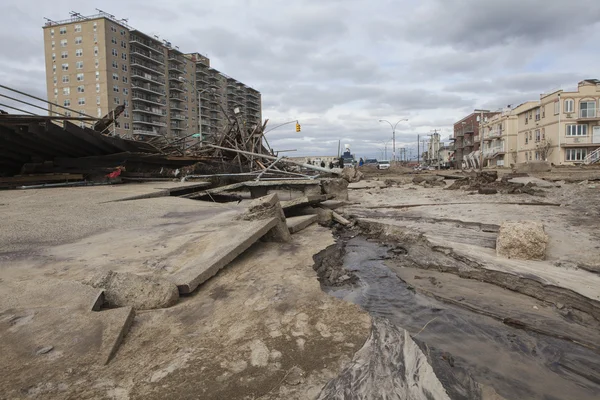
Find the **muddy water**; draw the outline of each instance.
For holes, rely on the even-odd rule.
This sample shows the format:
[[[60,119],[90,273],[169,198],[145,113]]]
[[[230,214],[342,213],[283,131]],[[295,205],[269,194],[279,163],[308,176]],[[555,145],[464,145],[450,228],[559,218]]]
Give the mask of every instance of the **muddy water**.
[[[407,330],[413,336],[439,351],[451,353],[455,367],[467,370],[479,383],[493,387],[499,394],[507,399],[559,399],[600,400],[600,355],[574,343],[510,327],[496,320],[415,293],[384,264],[389,248],[357,236],[347,243],[344,266],[359,277],[360,282],[351,289],[329,287],[324,289],[332,295],[360,305],[372,315],[389,319],[392,323]]]

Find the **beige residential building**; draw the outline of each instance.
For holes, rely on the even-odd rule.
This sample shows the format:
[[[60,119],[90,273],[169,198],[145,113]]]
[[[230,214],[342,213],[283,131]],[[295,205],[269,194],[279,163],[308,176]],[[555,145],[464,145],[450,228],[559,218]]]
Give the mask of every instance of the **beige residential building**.
[[[481,129],[483,133],[483,167],[502,167],[517,163],[518,145],[518,140],[517,138],[519,129],[518,122],[518,116],[522,111],[527,110],[538,103],[535,101],[531,101],[522,104],[514,108],[508,108],[503,110],[484,119]]]
[[[517,161],[521,163],[539,160],[546,160],[556,165],[586,162],[587,157],[600,147],[600,80],[590,79],[579,82],[577,89],[573,91],[558,90],[551,93],[540,95],[540,101],[519,111],[518,118]]]
[[[234,118],[250,127],[262,123],[260,92],[210,67],[210,59],[197,53],[185,54],[169,42],[139,31],[110,14],[104,12],[87,17],[73,12],[71,19],[60,21],[49,21],[43,26],[48,100],[70,110],[51,105],[49,111],[51,115],[62,115],[74,116],[78,113],[96,117],[104,116],[121,104],[126,107],[114,128],[114,133],[124,137],[133,137],[143,140],[160,134],[173,138],[190,136],[199,133],[203,135],[214,134],[226,124],[227,118]]]

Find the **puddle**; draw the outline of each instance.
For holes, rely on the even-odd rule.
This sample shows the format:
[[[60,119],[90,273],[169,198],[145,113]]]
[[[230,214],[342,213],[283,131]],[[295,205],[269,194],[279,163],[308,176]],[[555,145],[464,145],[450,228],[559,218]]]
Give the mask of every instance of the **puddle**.
[[[360,281],[351,288],[324,286],[324,290],[331,295],[359,305],[375,317],[382,317],[407,330],[415,337],[437,351],[451,353],[455,366],[469,372],[477,382],[493,387],[499,394],[507,399],[579,399],[600,399],[600,355],[586,348],[570,342],[510,327],[492,318],[450,305],[414,292],[384,264],[389,248],[357,236],[347,242],[344,258],[344,267],[355,274]],[[390,365],[390,374],[399,367]]]

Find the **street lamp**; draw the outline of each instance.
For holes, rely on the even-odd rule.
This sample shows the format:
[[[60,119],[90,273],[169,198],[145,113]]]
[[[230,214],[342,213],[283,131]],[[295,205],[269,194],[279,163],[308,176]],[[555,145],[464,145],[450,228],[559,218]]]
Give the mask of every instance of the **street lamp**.
[[[404,121],[408,121],[408,119],[400,119],[400,120],[395,123],[397,124],[392,125],[392,123],[387,120],[380,119],[379,122],[387,122],[390,126],[392,129],[393,137],[392,135],[393,145],[393,161],[397,160],[396,159],[396,155],[395,136],[395,129],[399,122]]]

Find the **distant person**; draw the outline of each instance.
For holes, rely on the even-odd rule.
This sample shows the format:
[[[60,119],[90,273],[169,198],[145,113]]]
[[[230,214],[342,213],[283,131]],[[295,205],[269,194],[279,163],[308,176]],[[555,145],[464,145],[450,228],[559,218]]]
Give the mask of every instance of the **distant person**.
[[[325,168],[325,164],[326,165],[324,161],[321,161],[321,167],[324,168]]]
[[[328,167],[329,169],[333,169],[334,167],[333,162],[330,161]]]
[[[361,157],[359,161],[359,167],[362,167],[364,165],[364,161],[362,157]]]
[[[339,166],[340,168],[344,168],[344,161],[343,157],[340,157],[339,162]]]

